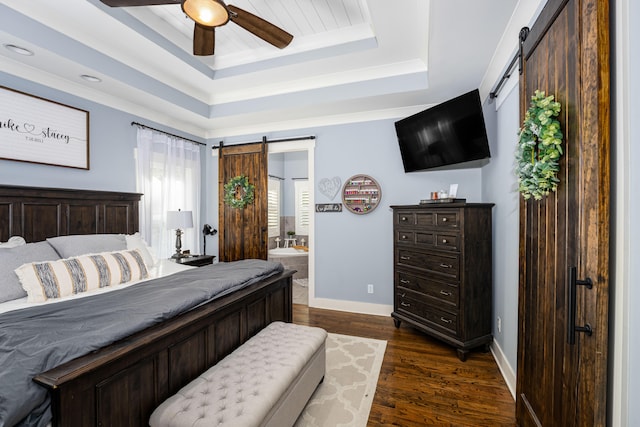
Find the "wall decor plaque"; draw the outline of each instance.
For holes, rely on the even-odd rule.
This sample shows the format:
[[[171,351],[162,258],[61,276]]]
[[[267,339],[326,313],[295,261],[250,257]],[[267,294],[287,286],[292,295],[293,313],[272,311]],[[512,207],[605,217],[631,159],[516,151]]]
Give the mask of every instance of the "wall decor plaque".
[[[342,212],[342,204],[340,203],[328,203],[324,204],[316,204],[316,212],[322,213],[325,212]]]
[[[339,177],[336,176],[330,179],[328,178],[323,178],[319,181],[318,186],[320,193],[321,193],[331,200],[333,200],[340,190],[341,186],[341,181]]]
[[[42,98],[0,86],[0,158],[4,159],[89,170],[89,112]]]

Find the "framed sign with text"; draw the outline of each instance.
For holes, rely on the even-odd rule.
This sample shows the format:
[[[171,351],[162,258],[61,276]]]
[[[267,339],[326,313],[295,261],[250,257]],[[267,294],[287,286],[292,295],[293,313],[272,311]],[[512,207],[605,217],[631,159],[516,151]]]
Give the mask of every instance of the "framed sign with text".
[[[329,212],[342,212],[342,204],[340,203],[327,203],[323,204],[316,204],[316,212],[322,213]]]
[[[0,86],[0,158],[4,159],[83,169],[89,170],[89,112],[69,106]]]

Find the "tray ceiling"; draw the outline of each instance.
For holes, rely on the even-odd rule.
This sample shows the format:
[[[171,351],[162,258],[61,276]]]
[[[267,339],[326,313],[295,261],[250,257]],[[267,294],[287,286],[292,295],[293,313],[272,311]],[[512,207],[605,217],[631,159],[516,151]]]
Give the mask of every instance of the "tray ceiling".
[[[196,57],[191,54],[193,25],[177,5],[111,8],[96,0],[4,0],[0,6],[0,45],[15,44],[34,51],[34,56],[22,56],[0,48],[0,70],[62,90],[207,138],[318,126],[344,122],[403,116],[478,87],[518,0],[238,0],[229,3],[247,10],[277,25],[294,35],[294,41],[283,51],[273,47],[231,22],[216,30],[216,56]],[[103,81],[93,85],[79,77],[83,74],[95,75]]]

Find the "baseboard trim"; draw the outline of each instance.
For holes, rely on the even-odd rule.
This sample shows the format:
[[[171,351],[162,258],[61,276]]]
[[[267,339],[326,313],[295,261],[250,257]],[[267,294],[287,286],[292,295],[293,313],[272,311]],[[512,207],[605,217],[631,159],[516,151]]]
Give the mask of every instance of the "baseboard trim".
[[[357,313],[390,317],[393,310],[393,306],[389,305],[368,303],[351,301],[320,298],[309,298],[309,307],[324,309]]]
[[[503,377],[510,392],[515,400],[516,394],[516,374],[511,366],[508,361],[503,351],[497,341],[494,339],[491,347],[491,351],[498,367]]]

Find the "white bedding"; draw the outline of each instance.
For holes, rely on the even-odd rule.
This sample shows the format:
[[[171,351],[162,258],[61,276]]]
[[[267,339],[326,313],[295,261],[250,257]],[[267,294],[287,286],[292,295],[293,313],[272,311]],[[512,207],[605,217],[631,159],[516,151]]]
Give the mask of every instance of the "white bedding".
[[[95,291],[76,294],[66,297],[48,300],[44,302],[36,303],[31,303],[27,302],[27,297],[17,299],[0,303],[0,314],[11,311],[34,306],[46,304],[53,304],[71,299],[81,298],[107,292],[114,291],[125,288],[141,281],[129,282],[124,284],[97,289]],[[179,264],[167,259],[161,259],[154,266],[149,269],[149,278],[144,280],[149,280],[157,277],[168,276],[177,272],[198,267],[193,267]]]

